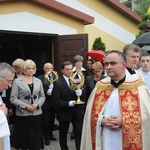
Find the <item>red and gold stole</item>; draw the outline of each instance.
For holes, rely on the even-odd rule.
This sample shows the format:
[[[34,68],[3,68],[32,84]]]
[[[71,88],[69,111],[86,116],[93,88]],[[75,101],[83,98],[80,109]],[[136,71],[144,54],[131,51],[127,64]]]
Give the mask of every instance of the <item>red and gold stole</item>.
[[[114,88],[109,82],[105,83],[101,82],[103,81],[98,81],[96,85],[97,89],[93,103],[91,114],[91,129],[92,145],[92,150],[95,150],[96,133],[96,127],[98,118],[101,111],[106,102],[111,94]]]
[[[130,82],[125,82],[121,85],[119,86],[118,91],[119,98],[120,102],[120,107],[122,119],[122,150],[142,150],[142,129],[141,124],[142,124],[140,107],[140,103],[138,93],[138,87],[141,85],[146,85],[140,80],[136,80],[138,81]],[[114,88],[109,82],[105,83],[101,81],[97,83],[97,89],[93,103],[92,107],[91,116],[91,128],[92,146],[92,150],[95,150],[96,138],[96,127],[99,115],[102,109],[112,92]]]

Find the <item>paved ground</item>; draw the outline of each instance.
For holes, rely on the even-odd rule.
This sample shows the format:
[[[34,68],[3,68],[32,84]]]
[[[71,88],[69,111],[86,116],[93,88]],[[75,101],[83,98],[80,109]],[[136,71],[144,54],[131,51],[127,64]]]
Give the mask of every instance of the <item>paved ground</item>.
[[[56,131],[53,131],[54,138],[55,136],[57,139],[57,141],[50,141],[50,145],[49,146],[45,146],[44,150],[60,150],[59,141],[58,143],[58,138],[59,134],[57,129]],[[69,129],[68,136],[68,144],[69,150],[76,150],[75,147],[75,141],[74,140],[70,140],[70,136],[72,131],[72,126],[71,124]],[[11,150],[17,150],[13,148],[12,148]],[[58,123],[57,121],[56,123]]]
[[[54,135],[57,139],[57,141],[51,141],[50,145],[49,146],[45,146],[44,150],[60,150],[58,139],[58,134],[59,136],[58,131],[59,130],[53,132]],[[72,131],[72,127],[71,124],[69,129],[68,136],[68,142],[69,150],[76,150],[75,147],[75,141],[74,140],[70,140],[70,136]]]

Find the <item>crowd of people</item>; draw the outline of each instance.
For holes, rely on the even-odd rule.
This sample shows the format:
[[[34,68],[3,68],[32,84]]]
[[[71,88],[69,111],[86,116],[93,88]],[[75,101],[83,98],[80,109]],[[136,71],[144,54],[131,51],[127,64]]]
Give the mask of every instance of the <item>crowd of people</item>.
[[[122,52],[115,50],[106,51],[105,53],[103,62],[95,61],[91,58],[87,60],[87,68],[83,68],[84,58],[80,55],[74,56],[72,62],[66,61],[61,64],[61,68],[62,76],[59,77],[56,71],[54,71],[53,64],[46,62],[43,67],[44,73],[37,77],[35,76],[37,67],[34,61],[30,59],[24,60],[17,58],[12,64],[12,66],[7,63],[0,63],[0,90],[1,94],[0,99],[0,149],[9,150],[13,147],[16,149],[27,150],[39,150],[44,148],[44,145],[51,145],[50,141],[54,141],[59,140],[60,150],[69,150],[67,143],[67,136],[70,123],[73,127],[72,135],[75,142],[75,146],[77,150],[124,150],[128,149],[143,150],[149,150],[150,145],[150,141],[148,137],[150,134],[149,126],[150,112],[149,105],[150,107],[150,83],[149,79],[150,71],[150,55],[147,51],[141,50],[139,46],[132,44],[126,44]],[[57,119],[59,123],[59,139],[56,139],[53,134],[55,124],[55,119]]]

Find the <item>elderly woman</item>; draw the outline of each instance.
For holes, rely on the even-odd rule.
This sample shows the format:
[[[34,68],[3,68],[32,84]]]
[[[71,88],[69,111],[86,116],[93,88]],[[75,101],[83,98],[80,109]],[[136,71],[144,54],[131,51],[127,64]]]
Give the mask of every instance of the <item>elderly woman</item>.
[[[86,79],[86,95],[87,97],[86,99],[87,101],[91,93],[95,86],[96,82],[106,77],[102,74],[103,72],[103,65],[99,62],[98,61],[96,62],[92,65],[92,69],[94,74],[90,76],[89,75]]]
[[[13,68],[14,67],[16,71],[16,77],[15,78],[22,76],[22,67],[24,63],[24,60],[20,58],[17,58],[12,64]]]
[[[45,97],[41,80],[33,76],[36,72],[36,66],[35,62],[29,59],[24,62],[22,69],[24,75],[19,78],[16,78],[13,83],[10,100],[12,104],[16,105],[16,123],[14,131],[12,134],[11,139],[11,146],[17,149],[23,149],[35,150],[39,150],[43,147],[43,143],[41,133],[41,116],[42,112],[41,107],[45,101]]]

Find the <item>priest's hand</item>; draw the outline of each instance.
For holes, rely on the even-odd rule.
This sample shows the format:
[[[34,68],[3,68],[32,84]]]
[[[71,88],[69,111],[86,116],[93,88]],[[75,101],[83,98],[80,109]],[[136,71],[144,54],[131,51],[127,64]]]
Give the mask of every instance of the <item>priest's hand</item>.
[[[111,130],[120,130],[122,124],[121,120],[121,116],[109,116],[111,117],[103,118],[102,121],[102,125],[107,128]]]
[[[121,116],[111,116],[111,117],[115,122],[116,120],[115,125],[116,123],[119,127],[120,129],[122,126],[122,121]]]

